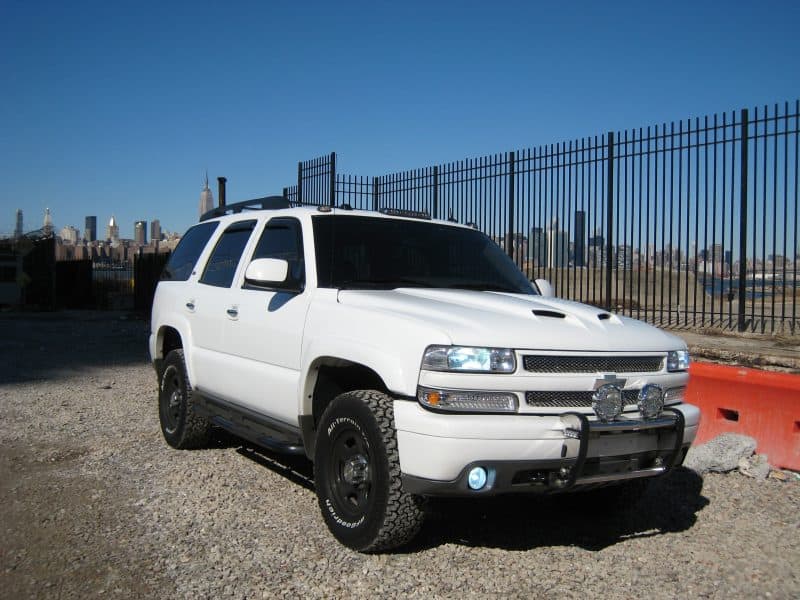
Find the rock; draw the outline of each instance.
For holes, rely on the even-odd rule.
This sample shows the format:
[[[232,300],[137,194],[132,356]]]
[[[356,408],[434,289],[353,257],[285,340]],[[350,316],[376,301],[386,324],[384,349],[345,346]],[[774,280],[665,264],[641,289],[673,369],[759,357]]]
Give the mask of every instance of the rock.
[[[769,473],[769,478],[771,479],[775,479],[781,481],[786,481],[788,480],[788,476],[785,472],[778,470],[774,470]]]
[[[739,434],[727,433],[721,435],[702,445],[690,448],[683,465],[701,474],[711,471],[716,472],[727,472],[737,469],[741,458],[749,458],[754,452],[758,442],[753,438]]]
[[[765,480],[769,475],[771,469],[769,464],[767,455],[757,454],[749,458],[743,457],[739,460],[739,471],[744,475],[760,480]]]

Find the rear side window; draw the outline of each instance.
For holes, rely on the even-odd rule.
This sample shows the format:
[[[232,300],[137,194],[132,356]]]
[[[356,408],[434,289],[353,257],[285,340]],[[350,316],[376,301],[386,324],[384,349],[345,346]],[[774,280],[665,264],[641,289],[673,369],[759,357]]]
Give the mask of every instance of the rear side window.
[[[229,226],[220,237],[206,265],[200,281],[202,283],[219,287],[231,287],[236,269],[242,256],[245,247],[256,224],[256,220],[249,220],[235,223]]]
[[[218,222],[207,222],[196,225],[189,229],[181,239],[168,261],[161,274],[160,280],[187,281],[191,275],[196,263],[212,234],[218,226]]]

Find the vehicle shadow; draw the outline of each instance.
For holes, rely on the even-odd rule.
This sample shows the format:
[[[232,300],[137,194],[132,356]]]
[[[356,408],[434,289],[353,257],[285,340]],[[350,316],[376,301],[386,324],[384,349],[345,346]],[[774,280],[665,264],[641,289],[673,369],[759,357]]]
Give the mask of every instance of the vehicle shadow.
[[[610,502],[596,503],[591,492],[549,496],[511,495],[490,498],[428,499],[425,506],[426,520],[418,536],[409,544],[392,552],[398,554],[415,553],[447,544],[452,544],[520,551],[549,546],[577,546],[587,550],[596,551],[628,539],[688,530],[696,523],[697,513],[710,503],[702,494],[703,481],[701,475],[680,466],[667,476],[653,480],[639,501],[629,506],[612,506]],[[309,490],[314,492],[313,463],[304,456],[293,456],[276,453],[249,445],[238,438],[222,432],[239,454]]]
[[[260,465],[313,492],[315,490],[313,474],[313,463],[303,455],[292,455],[276,453],[253,445],[224,431],[215,436],[215,440],[226,435],[230,442],[230,447],[237,446],[236,452]]]
[[[462,545],[522,551],[545,546],[578,546],[587,550],[597,551],[629,538],[657,536],[669,532],[680,532],[691,528],[697,520],[697,513],[710,503],[702,494],[703,479],[693,471],[680,467],[669,475],[652,481],[647,491],[637,503],[629,506],[614,506],[610,503],[594,504],[591,493],[545,496],[517,495],[483,499],[431,499],[428,504],[428,517],[418,537],[408,546],[397,551],[401,553],[417,552],[449,543]]]

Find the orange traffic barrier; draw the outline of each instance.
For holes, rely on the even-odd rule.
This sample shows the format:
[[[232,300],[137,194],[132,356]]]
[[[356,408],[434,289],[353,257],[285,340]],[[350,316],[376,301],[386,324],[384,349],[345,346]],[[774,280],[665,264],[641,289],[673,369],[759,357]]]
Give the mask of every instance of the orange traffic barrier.
[[[690,368],[690,378],[686,394],[687,402],[699,406],[702,412],[701,421],[695,444],[703,443],[723,433],[731,432],[751,436],[757,440],[757,453],[768,455],[770,465],[800,471],[800,375],[761,371],[754,369],[705,363],[693,363]]]

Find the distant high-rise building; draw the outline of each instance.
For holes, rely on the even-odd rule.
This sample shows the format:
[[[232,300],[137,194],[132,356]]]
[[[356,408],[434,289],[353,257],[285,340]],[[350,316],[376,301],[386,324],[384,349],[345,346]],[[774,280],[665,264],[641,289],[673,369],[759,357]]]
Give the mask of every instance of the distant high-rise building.
[[[160,241],[162,236],[160,222],[157,218],[151,222],[150,237],[152,243]]]
[[[208,178],[206,173],[205,177],[203,190],[201,192],[199,206],[199,216],[201,216],[214,208],[214,199],[211,191],[208,185]]]
[[[14,233],[14,238],[21,238],[24,232],[23,229],[23,213],[21,209],[17,209],[16,214],[16,225]]]
[[[545,232],[543,228],[539,227],[535,227],[531,229],[528,247],[528,258],[537,266],[546,266],[547,262],[547,245]]]
[[[59,236],[65,244],[77,244],[80,236],[79,230],[72,226],[68,225],[63,227],[60,231]]]
[[[564,267],[568,265],[568,260],[569,244],[567,232],[560,230],[557,220],[554,219],[551,225],[546,231],[547,239],[547,243],[548,267],[553,268]]]
[[[580,267],[585,266],[586,248],[586,238],[585,215],[584,211],[577,210],[575,212],[574,265]]]
[[[85,216],[85,228],[84,239],[88,242],[93,242],[97,240],[97,216]]]
[[[52,234],[54,226],[53,225],[52,217],[50,213],[50,209],[46,208],[44,217],[43,222],[43,230],[46,236]]]
[[[116,222],[115,216],[112,215],[107,228],[106,239],[111,241],[113,245],[114,244],[118,244],[119,240],[119,228]]]
[[[134,227],[134,239],[137,244],[146,245],[147,243],[147,221],[140,220],[135,222]]]

